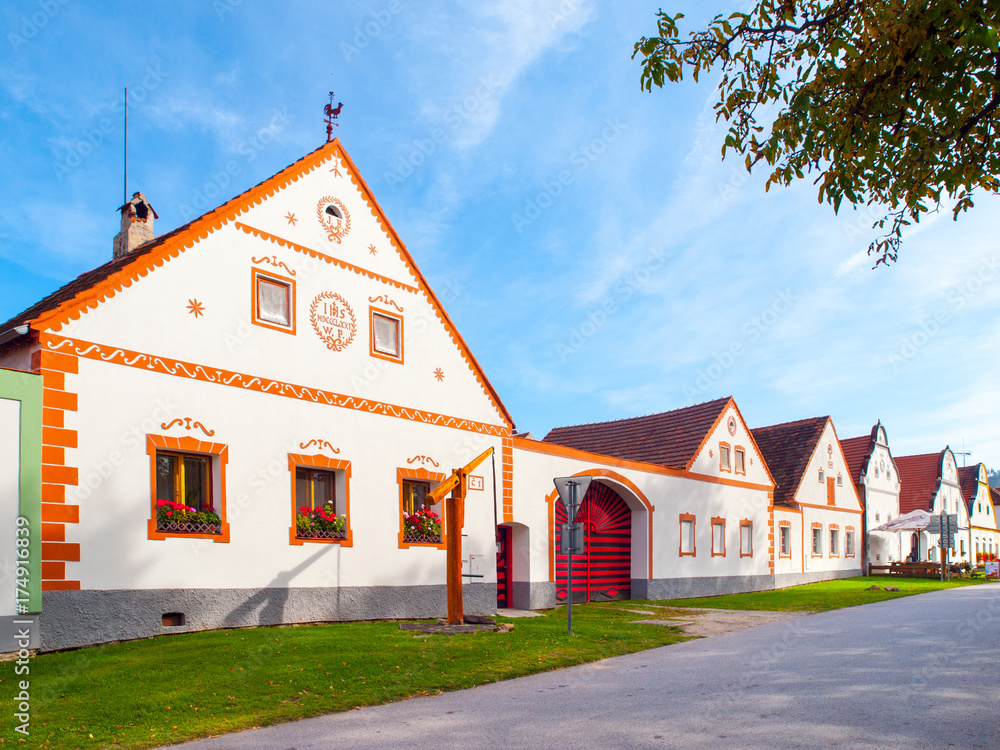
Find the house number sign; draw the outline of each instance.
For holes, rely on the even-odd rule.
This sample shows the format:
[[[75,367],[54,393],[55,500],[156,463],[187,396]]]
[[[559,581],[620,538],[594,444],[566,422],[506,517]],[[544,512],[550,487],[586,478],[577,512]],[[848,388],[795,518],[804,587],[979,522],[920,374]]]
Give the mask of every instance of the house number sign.
[[[351,307],[343,297],[333,292],[322,292],[315,297],[310,307],[310,321],[316,333],[324,342],[328,349],[339,352],[351,344],[355,337],[357,328],[356,318]]]

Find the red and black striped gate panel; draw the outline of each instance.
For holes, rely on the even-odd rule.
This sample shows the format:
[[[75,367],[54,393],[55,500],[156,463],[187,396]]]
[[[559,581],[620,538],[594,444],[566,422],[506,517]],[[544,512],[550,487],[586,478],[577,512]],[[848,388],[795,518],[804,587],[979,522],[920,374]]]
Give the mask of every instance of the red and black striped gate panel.
[[[573,556],[573,601],[604,601],[630,598],[631,574],[631,512],[624,500],[611,487],[594,480],[588,489],[576,519],[585,525],[585,554]],[[567,513],[562,501],[557,498],[555,513],[556,575],[556,593],[558,601],[565,601],[567,589],[567,556],[558,551],[561,524],[566,523]]]

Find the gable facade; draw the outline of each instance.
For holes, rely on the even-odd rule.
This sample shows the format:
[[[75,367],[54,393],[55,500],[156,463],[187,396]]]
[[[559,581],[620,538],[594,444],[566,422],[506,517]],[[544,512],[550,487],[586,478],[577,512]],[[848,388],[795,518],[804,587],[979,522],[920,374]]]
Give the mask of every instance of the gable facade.
[[[784,465],[776,495],[782,502],[775,502],[774,515],[777,553],[776,574],[788,583],[860,575],[862,555],[862,508],[856,489],[850,478],[850,470],[831,419],[824,417],[757,429],[753,431],[769,465]]]
[[[966,502],[970,520],[970,547],[974,565],[983,560],[985,555],[994,555],[1000,552],[1000,532],[996,519],[996,511],[985,465],[980,463],[970,467],[963,467],[959,469],[960,482]]]
[[[949,552],[949,559],[954,563],[970,561],[970,525],[969,512],[960,486],[957,462],[951,448],[947,447],[939,453],[897,457],[896,461],[901,477],[900,512],[904,513],[917,509],[924,510],[933,515],[944,513],[956,515],[959,532],[955,535],[955,545]],[[909,544],[904,538],[901,552],[914,555],[921,561],[940,562],[939,535],[923,531],[910,533]]]
[[[899,473],[892,456],[884,426],[879,422],[872,429],[871,435],[841,441],[851,474],[851,480],[856,486],[864,511],[866,560],[868,565],[882,565],[902,560],[905,555],[900,555],[901,533],[872,531],[877,527],[900,516],[899,497],[901,485]]]
[[[467,612],[492,612],[494,601],[494,502],[510,515],[511,418],[339,143],[335,140],[255,189],[117,264],[106,278],[33,317],[27,343],[6,355],[9,361],[28,355],[45,380],[43,496],[61,522],[44,525],[42,647],[55,648],[183,630],[317,620],[437,616],[444,602],[446,518],[436,534],[410,534],[402,516],[414,513],[424,491],[489,447],[500,470],[480,467],[466,506],[464,548],[469,569],[475,556],[483,577],[466,586]],[[194,527],[163,520],[161,500],[213,510],[219,521]],[[323,533],[302,529],[302,507],[340,517],[342,528]],[[82,625],[73,613],[83,608],[98,615]]]

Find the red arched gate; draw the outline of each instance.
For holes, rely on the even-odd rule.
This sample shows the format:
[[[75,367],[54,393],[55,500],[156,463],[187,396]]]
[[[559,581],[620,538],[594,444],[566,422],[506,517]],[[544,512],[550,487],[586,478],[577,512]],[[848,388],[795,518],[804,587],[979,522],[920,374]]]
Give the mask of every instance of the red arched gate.
[[[575,520],[584,524],[585,553],[573,556],[573,602],[630,599],[631,571],[631,511],[623,499],[610,487],[595,480],[590,485]],[[556,552],[556,593],[558,601],[565,601],[567,592],[567,555],[559,552],[560,528],[567,520],[567,512],[561,500],[556,497],[554,541]]]

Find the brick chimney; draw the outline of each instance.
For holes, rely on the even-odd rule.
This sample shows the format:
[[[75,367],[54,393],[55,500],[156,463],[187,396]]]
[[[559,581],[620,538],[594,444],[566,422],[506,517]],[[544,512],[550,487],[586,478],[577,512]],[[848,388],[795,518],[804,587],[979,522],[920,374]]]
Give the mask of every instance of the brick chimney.
[[[153,227],[155,218],[160,218],[141,192],[135,192],[131,200],[118,209],[121,213],[121,230],[114,240],[113,258],[121,258],[155,237]]]

